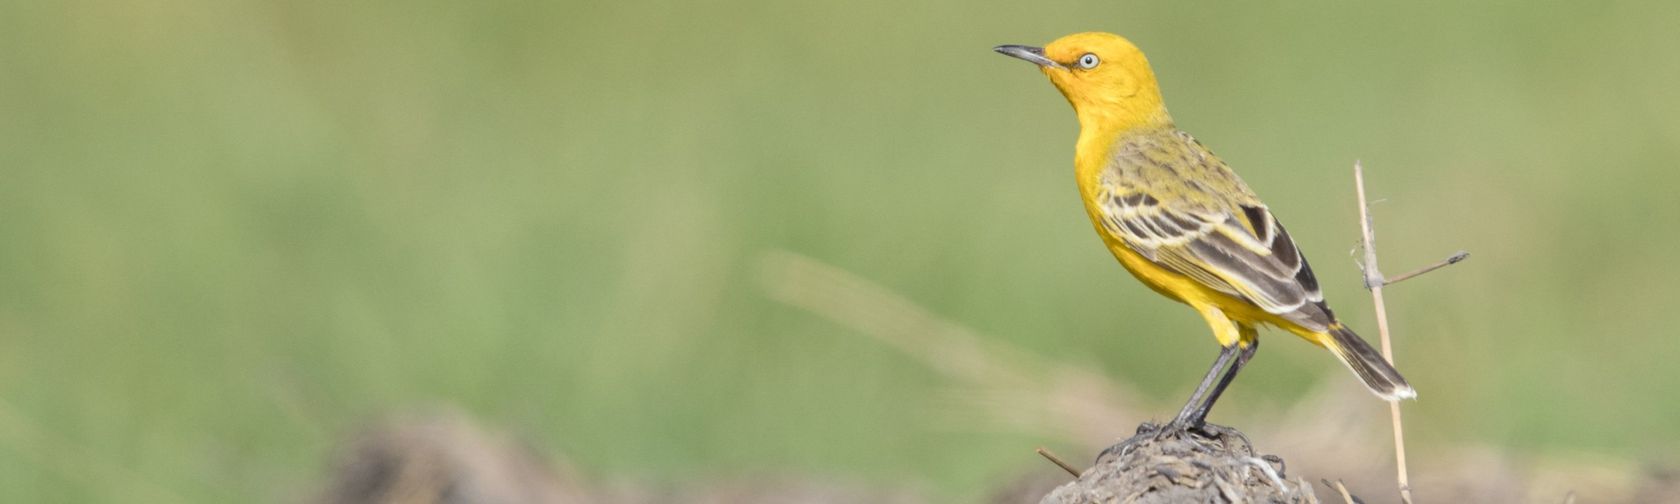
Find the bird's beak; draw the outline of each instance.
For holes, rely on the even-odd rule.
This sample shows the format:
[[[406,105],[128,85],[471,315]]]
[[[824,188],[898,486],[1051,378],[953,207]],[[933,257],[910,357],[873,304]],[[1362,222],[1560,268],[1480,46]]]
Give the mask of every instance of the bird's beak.
[[[994,48],[996,52],[1030,62],[1043,67],[1054,68],[1066,70],[1067,67],[1044,56],[1042,48],[1037,47],[1018,45],[1001,45]]]

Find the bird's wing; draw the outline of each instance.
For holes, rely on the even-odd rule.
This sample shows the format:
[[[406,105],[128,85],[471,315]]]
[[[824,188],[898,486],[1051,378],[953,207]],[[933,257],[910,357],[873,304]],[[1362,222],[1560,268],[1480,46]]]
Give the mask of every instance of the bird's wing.
[[[1312,329],[1321,329],[1333,322],[1312,270],[1283,226],[1222,164],[1216,168],[1230,179],[1208,183],[1145,183],[1113,177],[1101,184],[1097,202],[1102,214],[1102,226],[1127,246],[1162,267],[1192,279],[1215,290],[1248,301],[1266,311]],[[1224,186],[1225,192],[1210,188]]]

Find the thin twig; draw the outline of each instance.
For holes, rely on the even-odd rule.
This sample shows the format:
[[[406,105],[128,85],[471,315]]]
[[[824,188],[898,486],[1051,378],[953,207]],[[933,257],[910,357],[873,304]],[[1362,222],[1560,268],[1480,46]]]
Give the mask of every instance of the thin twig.
[[[1360,504],[1359,500],[1353,497],[1342,481],[1338,480],[1333,483],[1327,480],[1321,479],[1321,482],[1327,486],[1337,491],[1338,495],[1343,498],[1345,504]]]
[[[1392,365],[1394,360],[1391,340],[1382,289],[1385,282],[1378,268],[1373,227],[1366,195],[1362,164],[1356,160],[1354,171],[1356,182],[1356,192],[1360,210],[1364,255],[1364,270],[1365,284],[1372,294],[1384,358]],[[1404,445],[1403,428],[1399,401],[1394,401],[1389,404],[1391,412],[1397,469],[1397,481],[1402,500],[1407,504],[1412,504]]]
[[[1079,471],[1043,447],[1039,447],[1035,451],[1040,455],[1076,478],[1080,476]]]
[[[1445,259],[1434,264],[1391,278],[1386,279],[1384,285],[1393,285],[1405,280],[1413,278],[1462,261],[1469,257],[1468,251],[1459,251]]]
[[[1337,479],[1335,485],[1339,493],[1344,499],[1346,504],[1363,504],[1355,497],[1354,497],[1346,487],[1343,481]]]

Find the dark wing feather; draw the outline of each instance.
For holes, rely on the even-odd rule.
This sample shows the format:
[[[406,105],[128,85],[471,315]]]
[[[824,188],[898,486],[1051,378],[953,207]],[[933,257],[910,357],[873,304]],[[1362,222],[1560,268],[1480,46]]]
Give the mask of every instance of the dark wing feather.
[[[1163,203],[1143,190],[1123,184],[1104,184],[1104,188],[1115,193],[1100,199],[1104,228],[1146,258],[1215,290],[1248,301],[1265,310],[1312,329],[1322,330],[1334,320],[1325,306],[1316,278],[1284,228],[1266,208],[1257,202],[1231,206]],[[1198,199],[1175,198],[1171,202],[1190,202]]]

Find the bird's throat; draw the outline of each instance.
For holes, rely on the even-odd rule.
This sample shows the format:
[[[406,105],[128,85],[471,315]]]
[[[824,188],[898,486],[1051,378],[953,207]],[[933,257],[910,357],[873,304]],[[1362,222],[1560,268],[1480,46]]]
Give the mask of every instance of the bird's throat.
[[[1157,100],[1130,100],[1120,103],[1099,104],[1075,104],[1075,111],[1081,126],[1081,134],[1082,138],[1088,135],[1118,137],[1133,131],[1169,127],[1173,122],[1165,107]]]

